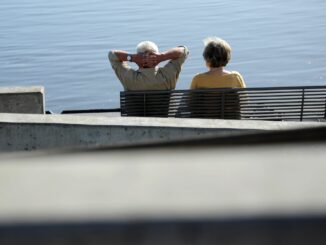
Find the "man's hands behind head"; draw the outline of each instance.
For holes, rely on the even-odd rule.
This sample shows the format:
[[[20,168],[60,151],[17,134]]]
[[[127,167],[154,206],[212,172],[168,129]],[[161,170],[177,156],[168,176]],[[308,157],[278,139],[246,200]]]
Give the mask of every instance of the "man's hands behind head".
[[[153,68],[155,67],[161,62],[159,58],[160,58],[160,53],[146,53],[144,54],[137,54],[133,55],[132,60],[135,63],[140,67],[145,68]]]
[[[155,67],[161,62],[159,58],[160,56],[160,54],[158,53],[147,53],[143,55],[143,67],[146,68],[153,68]]]
[[[154,53],[154,52],[143,54],[141,66],[145,68],[151,68],[155,67],[160,63],[164,61],[170,60],[174,60],[182,57],[187,55],[187,50],[185,47],[181,46],[179,47],[173,48],[162,53]]]

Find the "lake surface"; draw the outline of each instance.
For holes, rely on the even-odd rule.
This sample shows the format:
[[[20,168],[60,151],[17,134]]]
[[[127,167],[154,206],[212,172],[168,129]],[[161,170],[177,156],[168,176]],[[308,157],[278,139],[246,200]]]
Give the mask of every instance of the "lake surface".
[[[193,75],[205,70],[202,54],[204,38],[208,36],[218,36],[227,40],[233,48],[233,57],[227,68],[241,72],[248,86],[326,85],[326,0],[304,0],[275,0],[265,1],[259,0],[233,1],[199,0],[177,1],[123,0],[119,1],[105,0],[58,0],[54,1],[34,0],[1,0],[0,15],[0,86],[18,86],[41,85],[45,87],[46,109],[58,112],[65,109],[113,108],[119,107],[119,92],[123,89],[107,61],[107,54],[110,49],[123,49],[134,53],[136,44],[143,40],[151,40],[157,43],[161,51],[180,45],[186,45],[190,50],[190,55],[184,66],[177,88],[184,89],[189,87]]]

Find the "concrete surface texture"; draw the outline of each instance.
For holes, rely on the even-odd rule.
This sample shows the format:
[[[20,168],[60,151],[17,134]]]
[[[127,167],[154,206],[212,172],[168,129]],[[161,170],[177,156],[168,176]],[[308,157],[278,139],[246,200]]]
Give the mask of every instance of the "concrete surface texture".
[[[44,114],[45,108],[44,91],[44,87],[33,87],[0,87],[0,113],[13,113],[40,114]]]
[[[0,210],[0,221],[51,220],[127,219],[156,218],[197,218],[202,217],[229,218],[243,216],[267,215],[326,214],[325,177],[326,167],[325,162],[326,156],[325,143],[287,145],[226,147],[199,147],[143,149],[127,149],[106,151],[78,152],[65,152],[58,154],[54,152],[26,153],[11,155],[3,155],[0,167],[0,191],[1,195]]]
[[[131,149],[84,152],[43,152],[2,155],[0,170],[0,240],[5,244],[73,244],[181,244],[231,244],[235,245],[282,244],[322,244],[326,241],[324,220],[317,219],[326,215],[325,177],[326,165],[325,142],[315,143],[226,147],[207,146],[203,147],[168,147],[153,149]],[[311,220],[303,221],[294,218],[286,222],[286,217],[315,217]],[[26,224],[21,228],[15,228],[15,224]],[[268,221],[259,221],[261,216]],[[278,217],[275,222],[271,217]]]
[[[143,143],[168,142],[170,141],[215,136],[219,136],[223,137],[242,134],[248,134],[263,131],[280,130],[311,127],[320,127],[326,123],[288,122],[247,121],[227,120],[189,119],[159,118],[132,118],[110,117],[99,117],[68,115],[39,115],[5,114],[0,114],[0,151],[16,151],[84,147],[98,147],[128,145]]]

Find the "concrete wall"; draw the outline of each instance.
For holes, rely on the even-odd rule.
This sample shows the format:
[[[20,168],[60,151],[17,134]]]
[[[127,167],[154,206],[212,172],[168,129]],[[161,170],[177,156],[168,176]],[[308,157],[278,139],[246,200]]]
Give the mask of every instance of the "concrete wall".
[[[18,113],[39,114],[44,114],[45,107],[44,104],[44,87],[9,87],[7,88],[0,88],[0,113]]]
[[[33,115],[11,114],[0,114],[0,151],[4,152],[9,151],[24,151],[44,149],[69,148],[82,147],[132,145],[132,144],[162,142],[167,142],[177,140],[199,138],[211,136],[220,136],[222,137],[243,134],[248,134],[261,131],[270,130],[278,130],[294,128],[298,128],[325,125],[321,123],[306,123],[272,122],[219,120],[195,119],[132,118],[108,117],[75,116],[67,115]]]
[[[231,245],[270,245],[278,244],[287,245],[326,244],[326,213],[325,176],[326,142],[312,142],[304,141],[296,144],[261,144],[246,146],[223,146],[207,145],[203,147],[194,146],[180,147],[140,148],[115,150],[59,152],[28,152],[2,155],[0,167],[0,244],[13,245],[29,244],[96,245],[108,244],[125,245],[135,244],[140,245]]]

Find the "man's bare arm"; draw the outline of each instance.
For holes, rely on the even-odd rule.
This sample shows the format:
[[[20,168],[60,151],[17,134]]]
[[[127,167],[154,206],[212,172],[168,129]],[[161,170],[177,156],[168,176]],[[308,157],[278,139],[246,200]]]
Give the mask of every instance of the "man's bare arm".
[[[143,55],[139,54],[131,54],[125,51],[121,50],[114,50],[110,51],[112,52],[116,55],[120,62],[123,62],[128,61],[127,58],[128,55],[132,56],[131,57],[131,62],[133,62],[137,64],[139,66],[143,66]]]
[[[125,51],[121,50],[116,50],[110,51],[115,54],[119,61],[120,62],[128,61],[127,56],[130,55],[131,57],[131,62],[137,63],[136,64],[140,67],[154,67],[158,65],[160,63],[164,61],[177,59],[185,55],[185,48],[183,47],[177,47],[166,51],[162,53],[158,53],[138,54],[131,54]]]
[[[179,58],[185,55],[185,48],[183,47],[175,47],[177,48],[173,48],[162,53],[155,53],[149,54],[145,56],[144,57],[143,63],[151,67],[154,67],[160,63],[164,61],[170,60],[174,60]]]
[[[181,57],[185,54],[185,48],[183,47],[176,47],[159,54],[158,57],[159,62],[162,62],[168,60],[172,60],[177,59]]]

